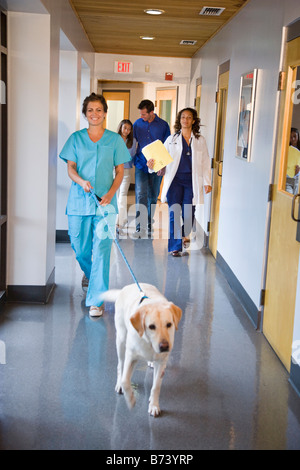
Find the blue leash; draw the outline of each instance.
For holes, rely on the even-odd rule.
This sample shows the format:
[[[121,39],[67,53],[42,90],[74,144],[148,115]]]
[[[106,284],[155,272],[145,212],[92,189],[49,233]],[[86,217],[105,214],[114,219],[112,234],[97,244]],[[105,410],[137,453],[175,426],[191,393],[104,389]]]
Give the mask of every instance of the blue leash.
[[[99,202],[102,199],[98,197],[92,189],[90,189],[90,193],[93,198],[103,217],[106,221],[110,234],[117,247],[123,258],[129,270],[131,275],[139,290],[143,295],[143,296],[140,301],[140,303],[146,298],[148,298],[144,293],[139,284],[133,272],[119,243],[119,242],[115,236],[115,235],[106,219],[105,215],[104,210],[100,204]]]

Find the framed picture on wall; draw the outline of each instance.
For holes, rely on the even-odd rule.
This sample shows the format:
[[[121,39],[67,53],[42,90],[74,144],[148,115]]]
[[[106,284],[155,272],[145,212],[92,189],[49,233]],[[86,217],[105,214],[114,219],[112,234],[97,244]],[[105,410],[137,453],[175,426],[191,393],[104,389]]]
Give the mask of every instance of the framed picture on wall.
[[[240,92],[239,111],[238,119],[237,142],[236,153],[237,157],[249,162],[251,157],[251,153],[252,135],[254,114],[255,100],[256,89],[257,73],[257,69],[254,70],[241,76]]]

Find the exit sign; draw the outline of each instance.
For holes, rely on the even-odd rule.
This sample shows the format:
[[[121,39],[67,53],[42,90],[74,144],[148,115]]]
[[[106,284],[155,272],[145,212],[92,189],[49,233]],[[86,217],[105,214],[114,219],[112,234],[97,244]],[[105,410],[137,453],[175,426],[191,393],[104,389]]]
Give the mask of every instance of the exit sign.
[[[132,62],[120,61],[115,61],[114,72],[117,73],[127,73],[132,74],[133,72],[133,64]]]

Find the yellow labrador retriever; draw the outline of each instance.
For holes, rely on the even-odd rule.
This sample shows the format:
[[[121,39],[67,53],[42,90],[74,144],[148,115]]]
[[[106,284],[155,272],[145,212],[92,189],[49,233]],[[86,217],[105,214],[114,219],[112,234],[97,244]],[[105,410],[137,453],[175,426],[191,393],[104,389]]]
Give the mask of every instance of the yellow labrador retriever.
[[[168,300],[153,286],[149,284],[141,284],[142,294],[135,283],[125,287],[121,290],[109,290],[102,296],[105,301],[115,302],[115,312],[116,342],[118,358],[117,379],[115,390],[119,393],[124,393],[129,409],[135,405],[135,399],[131,384],[131,378],[135,365],[140,358],[152,363],[154,368],[153,383],[149,400],[149,413],[155,417],[160,414],[159,397],[162,380],[169,355],[173,346],[175,330],[178,326],[182,313],[181,309]]]

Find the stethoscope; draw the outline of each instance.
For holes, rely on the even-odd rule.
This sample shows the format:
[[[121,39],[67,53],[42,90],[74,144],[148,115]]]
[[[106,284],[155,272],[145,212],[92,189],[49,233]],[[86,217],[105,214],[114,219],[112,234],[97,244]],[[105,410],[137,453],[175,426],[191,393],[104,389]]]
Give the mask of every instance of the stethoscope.
[[[188,151],[186,152],[186,156],[191,156],[191,150],[192,140],[192,136],[191,138],[188,145]]]
[[[188,147],[188,151],[186,152],[186,156],[191,156],[191,151],[193,135],[192,135],[189,142]],[[177,139],[181,134],[180,130],[179,132],[178,132],[174,135],[172,140],[172,144],[176,144],[178,143],[174,140],[176,139],[177,141]]]

